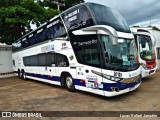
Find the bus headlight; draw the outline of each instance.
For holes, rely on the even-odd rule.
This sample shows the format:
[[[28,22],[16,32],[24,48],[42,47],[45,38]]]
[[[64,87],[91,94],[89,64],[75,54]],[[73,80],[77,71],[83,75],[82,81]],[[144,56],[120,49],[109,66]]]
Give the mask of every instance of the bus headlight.
[[[123,80],[123,78],[119,78],[112,76],[104,75],[103,77],[109,80],[118,82],[119,81]]]
[[[118,82],[119,81],[124,80],[120,78],[111,77],[111,79],[110,80]]]

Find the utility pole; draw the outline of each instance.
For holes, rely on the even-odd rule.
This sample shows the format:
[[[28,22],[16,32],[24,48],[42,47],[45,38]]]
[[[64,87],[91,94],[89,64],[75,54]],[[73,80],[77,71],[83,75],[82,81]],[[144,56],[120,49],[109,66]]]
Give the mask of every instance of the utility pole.
[[[57,8],[60,12],[60,6],[65,6],[65,4],[63,3],[61,3],[57,1],[52,1],[54,2],[50,2],[52,3],[56,5],[57,5]]]
[[[151,27],[151,22],[152,18],[154,15],[154,14],[150,15],[148,17],[150,20],[150,25]]]

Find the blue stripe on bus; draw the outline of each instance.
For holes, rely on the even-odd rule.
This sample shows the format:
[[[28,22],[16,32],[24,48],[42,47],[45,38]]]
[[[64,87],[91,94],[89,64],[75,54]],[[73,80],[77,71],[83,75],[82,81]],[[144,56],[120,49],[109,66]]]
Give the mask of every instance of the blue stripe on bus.
[[[52,76],[39,74],[30,73],[26,73],[27,76],[29,76],[43,79],[56,81],[60,82],[60,77],[56,76]],[[74,85],[85,86],[86,86],[85,83],[86,82],[81,82],[80,79],[74,79]]]
[[[74,85],[84,86],[85,87],[86,86],[85,82],[82,82],[81,79],[74,79]]]
[[[109,92],[114,91],[110,88],[114,87],[119,88],[117,89],[122,90],[129,88],[131,88],[135,86],[140,83],[141,83],[141,78],[138,79],[138,80],[132,83],[124,83],[120,82],[114,83],[103,83],[102,81],[103,87],[104,88],[98,88],[96,89],[107,91],[111,91]],[[83,82],[79,79],[74,79],[74,85],[77,85],[86,87],[86,86],[85,82]]]
[[[132,88],[133,87],[141,82],[141,78],[138,79],[138,80],[132,83],[124,83],[120,82],[114,83],[103,83],[102,81],[103,87],[104,88],[99,88],[99,90],[110,91],[112,91],[111,87],[116,87],[120,89],[118,90],[123,90],[128,88]],[[43,79],[56,81],[60,82],[60,77],[56,76],[52,76],[39,74],[30,73],[26,73],[27,76],[29,76]],[[86,87],[86,83],[81,81],[81,79],[74,79],[74,85],[76,85]]]
[[[29,76],[43,79],[55,81],[59,81],[60,83],[60,77],[56,76],[45,75],[39,74],[30,73],[26,73],[27,76]]]

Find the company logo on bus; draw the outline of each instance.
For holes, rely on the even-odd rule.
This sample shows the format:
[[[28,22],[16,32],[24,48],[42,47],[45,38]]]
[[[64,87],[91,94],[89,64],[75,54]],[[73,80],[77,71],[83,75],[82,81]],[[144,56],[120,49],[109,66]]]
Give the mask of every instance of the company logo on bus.
[[[51,45],[51,50],[54,50],[54,44]]]
[[[48,52],[52,50],[54,50],[54,44],[50,45],[49,45],[41,47],[41,52]]]

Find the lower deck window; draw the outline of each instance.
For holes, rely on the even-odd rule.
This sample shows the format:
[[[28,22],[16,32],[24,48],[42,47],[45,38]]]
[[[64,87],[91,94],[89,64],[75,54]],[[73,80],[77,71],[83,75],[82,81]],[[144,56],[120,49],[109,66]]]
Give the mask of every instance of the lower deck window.
[[[90,45],[86,46],[77,48],[75,48],[75,50],[77,57],[79,63],[85,64],[93,66],[99,66],[100,64],[100,53],[98,49],[98,46],[96,45]]]
[[[30,56],[24,57],[23,60],[24,66],[51,66],[64,67],[68,67],[69,65],[69,63],[67,57],[64,55],[56,53],[41,53],[41,54]]]

